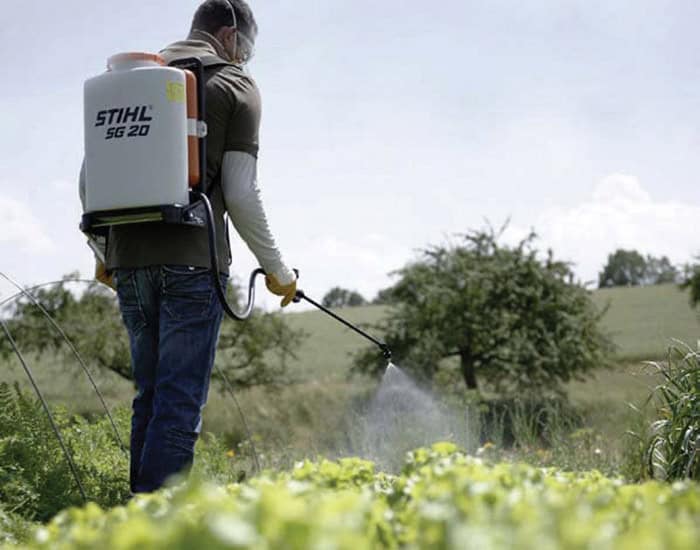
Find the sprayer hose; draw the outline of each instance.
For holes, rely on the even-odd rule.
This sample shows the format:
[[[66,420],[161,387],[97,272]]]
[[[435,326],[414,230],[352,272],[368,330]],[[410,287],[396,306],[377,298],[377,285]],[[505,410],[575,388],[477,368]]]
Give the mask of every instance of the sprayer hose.
[[[225,290],[221,282],[218,269],[219,263],[213,212],[209,199],[204,193],[198,193],[197,196],[204,203],[207,219],[207,225],[211,270],[215,290],[225,313],[234,320],[243,321],[249,318],[253,311],[255,299],[255,280],[258,275],[265,275],[264,269],[259,268],[255,269],[250,275],[248,285],[248,299],[247,304],[242,312],[235,312],[227,300]]]

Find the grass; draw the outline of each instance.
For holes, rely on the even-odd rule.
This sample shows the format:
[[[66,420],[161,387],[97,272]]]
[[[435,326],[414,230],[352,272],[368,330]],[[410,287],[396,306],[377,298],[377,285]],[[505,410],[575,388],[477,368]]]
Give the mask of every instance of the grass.
[[[652,369],[641,362],[623,362],[608,370],[601,370],[593,374],[590,378],[583,382],[577,381],[569,383],[567,387],[568,395],[576,402],[584,404],[605,401],[612,401],[638,404],[646,398],[651,390],[659,380],[658,374]]]
[[[297,378],[309,380],[322,381],[345,379],[351,363],[351,354],[369,344],[366,340],[346,327],[319,311],[309,311],[301,313],[289,313],[285,318],[294,329],[302,329],[309,335],[298,351],[298,359],[290,362],[290,374]],[[387,309],[383,306],[364,306],[352,308],[342,308],[335,310],[342,317],[355,324],[371,324],[380,321]]]
[[[618,347],[617,356],[620,361],[657,360],[663,359],[669,346],[674,338],[685,342],[694,347],[700,339],[700,324],[698,320],[698,312],[691,309],[688,300],[688,291],[681,292],[676,285],[656,285],[658,286],[623,288],[603,289],[595,291],[593,295],[594,300],[601,308],[609,303],[610,307],[603,320],[603,327],[612,337]]]
[[[102,410],[99,400],[82,370],[73,358],[64,358],[60,355],[46,354],[39,356],[32,353],[24,357],[36,380],[38,385],[48,402],[65,406],[72,413],[88,415]],[[91,369],[91,373],[109,407],[130,403],[134,385],[124,379],[108,371]],[[18,360],[13,355],[9,360],[3,363],[0,372],[0,382],[17,383],[28,391],[33,392],[26,375]],[[86,362],[90,365],[89,358],[85,357]]]

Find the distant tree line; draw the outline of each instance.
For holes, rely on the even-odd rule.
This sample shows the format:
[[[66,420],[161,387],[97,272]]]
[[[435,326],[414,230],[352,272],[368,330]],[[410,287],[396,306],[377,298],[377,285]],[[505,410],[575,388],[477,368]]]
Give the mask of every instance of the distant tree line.
[[[359,292],[336,286],[327,292],[322,299],[322,306],[329,308],[353,307],[366,305],[368,302]]]
[[[617,249],[616,251],[608,255],[607,263],[599,274],[598,288],[623,287],[668,284],[678,284],[681,290],[688,290],[691,306],[696,307],[700,302],[700,260],[700,256],[693,262],[680,265],[673,265],[667,256],[655,257],[651,255],[644,256],[636,250]]]
[[[607,262],[599,274],[598,287],[603,288],[626,286],[640,286],[664,284],[681,282],[683,271],[672,264],[667,256],[656,257],[649,255],[644,256],[636,250],[617,249],[616,251],[608,255]]]

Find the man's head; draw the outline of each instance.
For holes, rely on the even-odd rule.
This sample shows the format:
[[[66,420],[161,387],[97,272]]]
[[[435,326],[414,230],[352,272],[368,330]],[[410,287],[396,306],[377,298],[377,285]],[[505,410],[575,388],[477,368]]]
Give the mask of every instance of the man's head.
[[[251,9],[245,0],[206,0],[199,7],[195,13],[192,23],[192,30],[204,31],[215,37],[222,45],[232,61],[244,64],[251,58],[254,50],[254,43],[257,36],[258,27]]]

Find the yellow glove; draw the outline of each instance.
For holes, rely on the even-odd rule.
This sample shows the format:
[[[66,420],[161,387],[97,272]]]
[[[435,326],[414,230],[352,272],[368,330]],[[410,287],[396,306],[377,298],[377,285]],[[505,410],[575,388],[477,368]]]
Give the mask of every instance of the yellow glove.
[[[280,284],[280,283],[274,275],[266,275],[265,280],[267,288],[270,292],[278,296],[282,296],[281,305],[283,307],[287,306],[294,298],[296,294],[296,279],[290,283],[285,285]]]
[[[116,286],[112,275],[107,273],[105,265],[100,261],[96,259],[95,272],[95,279],[101,283],[107,286],[113,290],[116,290]]]

